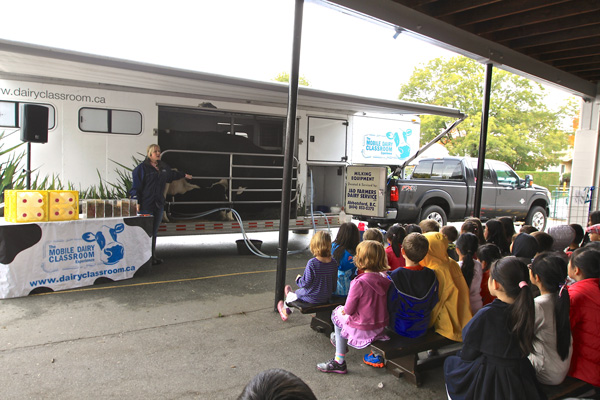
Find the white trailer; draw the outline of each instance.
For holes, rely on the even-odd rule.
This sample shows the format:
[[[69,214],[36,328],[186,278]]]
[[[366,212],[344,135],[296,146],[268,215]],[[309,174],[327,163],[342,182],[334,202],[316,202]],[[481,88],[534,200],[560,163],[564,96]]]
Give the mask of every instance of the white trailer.
[[[63,183],[70,182],[82,189],[99,183],[98,173],[107,182],[116,182],[118,163],[133,167],[132,155],[139,158],[149,144],[158,143],[163,151],[163,159],[170,165],[194,176],[191,182],[206,189],[219,180],[227,182],[227,199],[206,197],[193,191],[167,199],[167,209],[172,213],[174,222],[162,224],[159,235],[177,235],[240,232],[239,221],[218,221],[216,212],[197,220],[186,217],[209,209],[230,208],[239,211],[246,231],[278,231],[288,88],[286,84],[263,82],[170,68],[8,41],[0,41],[0,131],[14,134],[5,139],[6,148],[19,142],[20,116],[25,104],[43,105],[49,108],[48,143],[31,143],[31,168],[40,173],[58,176]],[[302,87],[299,91],[290,229],[310,229],[315,222],[318,227],[339,225],[338,213],[331,213],[331,207],[344,205],[347,166],[352,164],[373,165],[399,165],[419,148],[419,114],[434,114],[460,118],[459,110],[398,101],[376,99],[328,92]],[[311,211],[322,211],[324,214],[311,215]]]

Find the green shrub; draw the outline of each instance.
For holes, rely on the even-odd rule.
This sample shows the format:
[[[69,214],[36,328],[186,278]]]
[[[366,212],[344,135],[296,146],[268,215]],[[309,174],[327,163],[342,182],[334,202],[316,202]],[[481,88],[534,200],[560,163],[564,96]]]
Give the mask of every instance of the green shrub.
[[[534,184],[542,186],[546,188],[551,191],[556,188],[559,184],[560,175],[559,172],[537,171],[515,171],[520,177],[524,179],[526,175],[532,175]]]

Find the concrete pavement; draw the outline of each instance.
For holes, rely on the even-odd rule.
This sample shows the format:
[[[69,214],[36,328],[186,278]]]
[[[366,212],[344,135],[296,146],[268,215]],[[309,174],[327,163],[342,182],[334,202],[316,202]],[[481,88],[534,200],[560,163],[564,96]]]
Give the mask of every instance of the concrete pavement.
[[[441,368],[434,369],[426,374],[423,387],[418,388],[382,370],[362,364],[363,351],[351,349],[347,359],[349,371],[347,375],[325,374],[317,371],[315,365],[332,357],[335,351],[326,337],[309,329],[310,316],[294,313],[285,324],[273,310],[276,260],[237,255],[235,241],[240,235],[159,238],[157,254],[166,261],[148,273],[126,281],[114,282],[76,290],[4,300],[0,304],[0,376],[1,398],[12,399],[123,399],[235,399],[249,380],[260,371],[271,368],[284,368],[302,378],[313,390],[319,399],[444,399],[445,393]],[[310,253],[306,251],[288,257],[288,283],[303,270]],[[251,237],[263,240],[263,252],[277,254],[277,233],[265,233]],[[290,249],[304,249],[308,244],[310,236],[290,234]]]

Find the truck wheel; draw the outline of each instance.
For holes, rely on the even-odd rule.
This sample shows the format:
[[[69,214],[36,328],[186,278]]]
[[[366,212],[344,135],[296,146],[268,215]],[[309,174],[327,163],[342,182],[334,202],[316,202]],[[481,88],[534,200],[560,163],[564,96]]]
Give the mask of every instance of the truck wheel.
[[[440,207],[436,205],[431,205],[423,209],[421,215],[421,220],[432,219],[438,222],[441,226],[445,226],[447,222],[447,217],[444,210]]]
[[[526,218],[525,224],[531,225],[540,231],[543,231],[546,225],[547,221],[547,216],[545,211],[543,207],[537,206],[533,206],[530,210]]]

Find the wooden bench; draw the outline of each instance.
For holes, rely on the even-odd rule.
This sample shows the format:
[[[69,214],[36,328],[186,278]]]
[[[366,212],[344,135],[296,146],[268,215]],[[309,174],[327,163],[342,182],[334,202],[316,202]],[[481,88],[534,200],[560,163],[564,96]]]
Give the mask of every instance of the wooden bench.
[[[428,330],[426,334],[418,338],[409,338],[401,336],[388,329],[386,333],[390,337],[390,341],[376,341],[371,344],[371,351],[375,354],[382,356],[384,358],[387,370],[395,376],[399,378],[403,376],[418,387],[422,385],[421,372],[427,369],[442,365],[445,358],[450,355],[455,354],[461,348],[458,345],[457,348],[439,355],[431,356],[425,359],[419,360],[418,353],[430,350],[437,350],[443,347],[459,343],[446,338],[436,333],[432,330]]]
[[[315,314],[312,318],[310,327],[317,332],[322,333],[329,337],[334,330],[333,323],[331,320],[331,313],[337,306],[345,304],[346,297],[333,297],[328,303],[316,304],[306,303],[298,300],[285,304],[289,307],[298,309],[303,314]]]
[[[576,397],[590,391],[595,388],[594,386],[578,379],[570,377],[566,377],[562,383],[558,385],[541,385],[544,392],[547,396],[549,400],[555,400]],[[596,389],[597,396],[600,392]],[[599,397],[591,397],[595,399]]]

